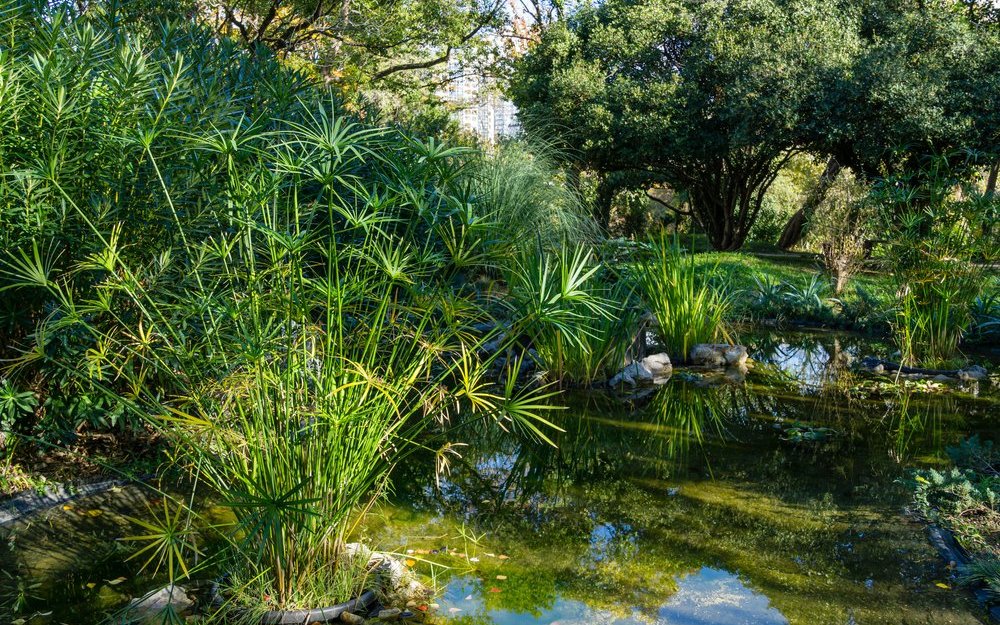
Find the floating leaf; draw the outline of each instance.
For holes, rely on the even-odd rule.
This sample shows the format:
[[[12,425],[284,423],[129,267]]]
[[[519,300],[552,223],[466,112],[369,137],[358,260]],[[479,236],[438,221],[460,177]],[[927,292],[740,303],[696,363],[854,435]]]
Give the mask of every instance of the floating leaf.
[[[500,581],[507,580],[507,576],[505,575],[497,575],[496,578],[498,580],[502,580]]]
[[[406,559],[404,562],[407,567],[411,567],[415,565],[416,561],[412,559]]]
[[[112,580],[107,581],[108,585],[113,586],[120,584],[125,581],[126,581],[126,577],[119,577]]]
[[[940,588],[946,589],[950,589],[950,586],[942,582],[935,582],[935,585]]]
[[[499,593],[503,591],[499,588],[495,587],[491,587],[489,590],[490,593]]]

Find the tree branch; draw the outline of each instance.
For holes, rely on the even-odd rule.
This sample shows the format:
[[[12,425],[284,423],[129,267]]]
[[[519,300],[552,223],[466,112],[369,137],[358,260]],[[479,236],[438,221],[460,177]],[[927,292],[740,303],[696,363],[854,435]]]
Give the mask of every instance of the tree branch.
[[[691,211],[685,211],[653,195],[650,190],[646,190],[646,196],[647,198],[682,216],[692,216]]]

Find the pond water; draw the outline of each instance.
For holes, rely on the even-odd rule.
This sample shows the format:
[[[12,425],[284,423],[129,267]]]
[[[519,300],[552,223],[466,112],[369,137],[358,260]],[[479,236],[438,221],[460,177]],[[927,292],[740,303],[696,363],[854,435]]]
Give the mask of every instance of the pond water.
[[[633,396],[595,392],[570,394],[554,420],[562,429],[554,447],[483,422],[467,422],[451,437],[467,444],[450,457],[450,472],[435,476],[433,455],[417,458],[396,470],[392,500],[371,516],[363,532],[376,546],[405,554],[415,568],[431,576],[440,590],[434,621],[457,624],[520,624],[569,625],[586,623],[700,625],[977,623],[985,614],[966,591],[952,589],[949,572],[928,543],[922,526],[904,516],[906,467],[945,463],[944,447],[973,432],[993,439],[999,395],[988,388],[933,393],[913,384],[906,388],[859,379],[848,368],[849,360],[871,353],[887,353],[887,347],[852,335],[806,332],[745,336],[756,365],[745,379],[680,372],[655,392]],[[30,623],[99,623],[99,614],[156,584],[135,576],[136,561],[124,563],[124,548],[114,540],[131,532],[120,514],[138,506],[127,488],[99,499],[79,500],[68,511],[59,507],[18,529],[0,562],[11,578],[0,575],[0,593],[7,597],[29,584],[24,612],[52,611]]]

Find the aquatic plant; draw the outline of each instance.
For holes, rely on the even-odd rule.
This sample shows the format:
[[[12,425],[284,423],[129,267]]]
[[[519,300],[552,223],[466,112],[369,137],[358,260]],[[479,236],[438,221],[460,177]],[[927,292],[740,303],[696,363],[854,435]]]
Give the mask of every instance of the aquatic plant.
[[[198,238],[181,230],[176,243],[147,262],[127,260],[120,228],[91,230],[100,247],[59,277],[35,255],[25,255],[16,287],[43,289],[60,310],[40,324],[33,353],[45,357],[44,337],[72,327],[84,331],[97,346],[85,361],[57,363],[79,379],[96,379],[103,395],[120,395],[128,409],[170,440],[172,462],[223,497],[237,519],[224,554],[237,604],[260,607],[260,596],[271,596],[270,608],[315,607],[346,599],[343,571],[352,570],[344,551],[359,518],[385,491],[390,468],[407,455],[420,431],[461,409],[542,435],[543,390],[522,390],[511,381],[496,386],[486,375],[491,360],[476,355],[492,335],[478,336],[471,326],[488,318],[475,292],[450,288],[461,258],[474,257],[480,236],[447,238],[450,233],[483,227],[455,207],[454,183],[464,151],[360,125],[339,114],[332,103],[319,101],[299,119],[251,144],[217,140],[216,134],[189,137],[196,153],[213,154],[230,191],[208,200],[215,209]],[[156,541],[157,558],[181,560],[190,549],[174,540]],[[178,204],[164,178],[159,195],[173,217],[180,219]],[[90,291],[65,288],[71,277],[98,274]],[[75,196],[63,196],[70,210],[86,215]],[[217,218],[227,227],[211,229]],[[145,154],[155,164],[155,148]],[[177,563],[174,574],[188,569]]]
[[[699,343],[713,342],[728,336],[725,321],[732,299],[724,290],[713,287],[705,275],[700,275],[692,254],[683,252],[676,234],[671,241],[666,234],[661,233],[658,239],[652,242],[653,250],[651,261],[638,265],[635,274],[637,289],[658,323],[658,334],[671,356],[686,360],[692,346]]]
[[[876,183],[871,198],[878,206],[882,225],[888,234],[888,252],[893,263],[898,302],[893,327],[903,363],[943,364],[956,357],[961,340],[972,322],[971,308],[984,286],[984,262],[995,258],[997,247],[991,244],[987,226],[993,199],[968,188],[961,199],[952,194],[958,182],[953,162],[960,160],[960,153],[928,156],[920,169],[904,177],[890,177]]]
[[[513,248],[518,255],[533,253],[538,245],[549,251],[554,251],[565,244],[574,245],[594,242],[599,239],[596,223],[588,214],[579,196],[566,181],[558,163],[562,158],[554,146],[536,138],[529,142],[524,140],[504,142],[492,149],[477,154],[470,162],[468,175],[471,191],[479,213],[494,223],[498,232],[494,243]]]
[[[554,381],[586,385],[609,378],[624,364],[627,351],[633,342],[638,323],[638,309],[632,303],[631,291],[623,281],[608,282],[602,272],[602,267],[585,246],[563,244],[557,252],[549,252],[539,249],[522,257],[506,276],[509,289],[508,306],[512,313],[515,331],[527,337],[548,377]]]

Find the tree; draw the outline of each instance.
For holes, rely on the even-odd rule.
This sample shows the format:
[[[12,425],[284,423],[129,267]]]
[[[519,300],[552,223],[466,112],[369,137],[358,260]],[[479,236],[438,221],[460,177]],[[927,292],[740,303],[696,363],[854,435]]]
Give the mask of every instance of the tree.
[[[355,83],[381,81],[400,74],[444,66],[457,51],[473,48],[484,43],[483,35],[506,22],[505,0],[403,0],[395,3],[376,0],[210,0],[204,3],[203,12],[221,33],[237,37],[250,49],[265,46],[282,55],[297,54],[314,64],[330,79]]]
[[[958,172],[963,164],[975,166],[978,159],[967,159],[967,150],[996,153],[1000,83],[996,75],[997,47],[988,13],[963,0],[937,0],[929,2],[877,0],[860,4],[859,29],[860,48],[852,64],[851,79],[831,86],[827,91],[828,103],[817,109],[815,150],[829,157],[828,168],[798,213],[790,219],[778,243],[785,250],[799,243],[814,212],[841,167],[845,167],[866,180],[921,172],[927,155],[953,154],[952,170]]]
[[[641,188],[665,184],[686,194],[688,207],[670,206],[675,212],[691,216],[718,250],[739,249],[761,208],[764,194],[787,159],[817,141],[816,111],[826,100],[829,87],[845,80],[856,49],[854,13],[833,3],[772,0],[612,0],[583,8],[566,21],[544,30],[540,42],[519,62],[509,90],[529,131],[555,133],[578,154],[581,165],[601,175],[603,205],[597,208],[597,219],[607,226],[609,201],[617,188]]]

